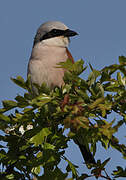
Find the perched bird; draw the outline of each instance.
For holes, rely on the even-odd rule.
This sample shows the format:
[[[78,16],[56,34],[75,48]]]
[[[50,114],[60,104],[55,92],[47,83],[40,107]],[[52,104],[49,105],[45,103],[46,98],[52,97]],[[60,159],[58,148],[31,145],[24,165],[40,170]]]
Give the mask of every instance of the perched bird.
[[[66,61],[68,59],[72,59],[70,60],[74,63],[73,57],[72,56],[67,47],[68,47],[70,40],[69,38],[78,34],[74,31],[70,30],[67,26],[62,23],[58,21],[50,21],[41,25],[38,29],[34,39],[33,47],[31,55],[28,66],[28,75],[30,75],[32,86],[34,82],[36,85],[37,83],[40,87],[44,81],[45,82],[49,88],[53,89],[55,86],[59,86],[60,88],[63,83],[64,69],[60,68],[56,68],[57,63]],[[91,153],[91,152],[86,149],[86,146],[82,145],[76,140],[76,145],[77,143],[79,147],[86,162],[90,163],[94,163],[95,161]],[[33,91],[35,91],[35,87],[33,85]]]
[[[60,88],[63,83],[64,70],[61,68],[56,68],[57,63],[65,61],[70,58],[73,62],[74,61],[72,56],[68,50],[67,48],[69,43],[69,37],[77,35],[77,33],[71,30],[69,30],[67,26],[60,22],[56,21],[50,21],[41,25],[38,29],[34,39],[33,47],[30,59],[28,66],[28,75],[30,74],[32,84],[33,83],[35,83],[41,86],[43,82],[46,82],[47,86],[51,88],[51,89],[58,85]]]

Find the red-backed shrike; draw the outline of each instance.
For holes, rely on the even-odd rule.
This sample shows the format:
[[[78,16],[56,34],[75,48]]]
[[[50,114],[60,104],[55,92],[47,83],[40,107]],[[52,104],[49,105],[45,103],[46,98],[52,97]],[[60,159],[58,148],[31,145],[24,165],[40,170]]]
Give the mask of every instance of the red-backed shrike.
[[[52,89],[56,86],[62,87],[61,86],[63,83],[64,69],[60,68],[56,68],[57,63],[66,61],[68,59],[72,59],[70,60],[74,63],[73,57],[72,56],[67,47],[68,47],[70,41],[69,38],[78,34],[74,31],[70,30],[67,26],[60,22],[56,21],[50,21],[41,25],[38,29],[34,40],[33,47],[31,55],[28,66],[28,75],[30,75],[32,85],[34,83],[39,85],[40,87],[44,81],[47,85],[49,87]],[[76,141],[80,149],[85,160],[85,161],[90,163],[92,162],[94,163],[95,161],[91,153],[87,150],[86,146],[83,145]],[[35,91],[36,90],[34,86],[33,87],[33,91]]]

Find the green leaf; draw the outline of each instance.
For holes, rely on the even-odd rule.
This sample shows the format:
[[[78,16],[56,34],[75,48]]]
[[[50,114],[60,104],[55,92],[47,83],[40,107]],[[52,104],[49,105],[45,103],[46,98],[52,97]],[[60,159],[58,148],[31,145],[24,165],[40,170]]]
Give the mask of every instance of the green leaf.
[[[20,158],[18,159],[26,159],[26,156],[22,155],[18,157]]]
[[[84,68],[83,65],[84,65],[84,61],[81,59],[77,61],[73,64],[73,71],[76,75],[80,75],[84,70],[86,70],[87,67]]]
[[[51,97],[45,94],[41,94],[41,95],[33,99],[29,104],[32,105],[42,106],[50,102],[52,99]]]
[[[29,105],[28,101],[23,97],[21,95],[17,95],[15,99],[17,102],[18,107],[23,108]]]
[[[65,159],[68,163],[68,165],[66,169],[68,173],[70,170],[71,170],[74,177],[77,177],[78,176],[76,168],[78,167],[73,164],[65,157]]]
[[[41,166],[37,166],[39,167],[33,167],[31,171],[33,174],[39,175],[39,174],[41,170]]]
[[[16,84],[24,89],[28,89],[27,88],[26,84],[24,80],[21,76],[17,76],[16,80],[15,78],[11,78],[12,81]]]
[[[1,120],[5,121],[9,123],[10,122],[10,118],[8,116],[1,114],[0,115],[0,120]]]
[[[126,85],[126,78],[124,77],[125,78],[122,77],[120,72],[117,72],[117,79],[119,83],[119,85],[121,85],[125,87]]]
[[[104,70],[101,74],[101,79],[100,80],[101,82],[110,81],[111,77],[108,71],[109,70]]]
[[[56,167],[53,174],[54,174],[55,180],[60,180],[58,179],[62,180],[65,180],[67,176],[67,173],[63,173],[58,167]]]
[[[116,129],[112,127],[112,126],[115,121],[115,119],[113,120],[109,123],[108,122],[104,120],[104,122],[105,124],[100,127],[99,128],[99,132],[100,132],[109,139],[111,139],[113,134],[116,132]]]
[[[97,77],[101,75],[101,72],[97,70],[93,69],[92,68],[92,72],[89,74],[88,79],[88,85],[90,86],[96,82]]]
[[[117,167],[116,166],[117,170],[114,170],[113,173],[114,177],[117,178],[122,177],[126,177],[126,167],[124,170],[122,167],[118,166]]]
[[[44,143],[44,147],[42,148],[47,149],[49,149],[54,150],[55,148],[55,146],[51,144],[47,143]]]
[[[122,56],[119,56],[119,62],[122,66],[122,64],[125,65],[126,65],[126,57]]]
[[[91,105],[89,105],[90,110],[91,109],[94,109],[95,108],[100,104],[104,102],[104,98],[103,97],[101,98],[96,99]]]
[[[69,59],[67,61],[58,63],[59,66],[60,64],[59,68],[63,68],[66,69],[72,73],[72,74],[79,75],[88,67],[83,68],[85,67],[83,67],[84,61],[81,59],[79,60],[74,63]]]
[[[9,100],[5,100],[2,102],[5,109],[8,110],[12,109],[16,107],[17,107],[17,103],[15,101]]]
[[[50,132],[49,128],[43,128],[43,129],[29,140],[30,143],[34,143],[35,146],[39,146],[38,145],[43,143],[46,137],[49,137],[47,136],[51,134],[51,130]]]
[[[112,64],[114,65],[107,66],[102,69],[101,72],[107,72],[109,76],[110,76],[118,70],[120,70],[120,67],[122,69],[121,65],[122,66],[124,65]]]
[[[8,155],[6,153],[2,148],[0,151],[0,157],[1,161],[3,157],[4,158]],[[0,148],[1,148],[1,147],[0,146]]]
[[[14,179],[14,175],[12,174],[10,174],[5,177],[8,179]]]
[[[57,65],[60,65],[56,67],[58,68],[62,68],[66,69],[70,71],[72,70],[73,63],[72,63],[71,59],[67,59],[67,61],[58,63]]]

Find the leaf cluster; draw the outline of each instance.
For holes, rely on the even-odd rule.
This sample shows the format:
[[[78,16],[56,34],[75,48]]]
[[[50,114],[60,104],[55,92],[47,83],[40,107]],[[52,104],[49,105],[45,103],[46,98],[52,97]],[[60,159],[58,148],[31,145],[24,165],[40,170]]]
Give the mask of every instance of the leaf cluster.
[[[3,106],[0,110],[0,125],[2,132],[0,136],[1,143],[0,147],[1,171],[0,179],[32,179],[36,177],[38,179],[52,179],[56,180],[61,179],[66,179],[71,171],[72,175],[71,179],[77,179],[79,180],[88,178],[93,176],[97,178],[101,177],[107,179],[111,179],[107,174],[105,170],[105,165],[109,162],[110,158],[109,158],[103,162],[97,160],[96,164],[87,164],[87,168],[91,169],[91,175],[84,173],[80,175],[77,170],[78,166],[73,164],[65,155],[65,151],[68,146],[68,142],[73,138],[74,142],[76,138],[89,149],[89,145],[94,156],[97,151],[97,145],[99,141],[105,150],[110,147],[114,148],[121,153],[123,158],[126,158],[126,147],[124,144],[120,144],[119,140],[115,135],[119,128],[126,123],[126,58],[122,56],[119,59],[119,64],[115,64],[105,67],[101,70],[96,70],[90,65],[91,72],[86,80],[81,78],[80,75],[86,70],[83,59],[79,60],[73,64],[70,60],[68,60],[59,64],[57,68],[62,68],[66,69],[64,80],[65,84],[61,88],[57,87],[53,90],[48,89],[44,83],[41,87],[37,87],[39,94],[33,95],[29,77],[26,82],[22,77],[12,78],[12,81],[22,88],[26,90],[23,96],[17,95],[14,100],[3,100]],[[117,170],[114,170],[112,176],[115,178],[126,176],[126,171],[121,167],[117,167]],[[66,167],[65,171],[61,171],[59,165],[62,160],[65,163]],[[119,119],[115,119],[111,120],[110,114],[114,112],[119,115]],[[64,133],[65,129],[69,129],[69,134]]]

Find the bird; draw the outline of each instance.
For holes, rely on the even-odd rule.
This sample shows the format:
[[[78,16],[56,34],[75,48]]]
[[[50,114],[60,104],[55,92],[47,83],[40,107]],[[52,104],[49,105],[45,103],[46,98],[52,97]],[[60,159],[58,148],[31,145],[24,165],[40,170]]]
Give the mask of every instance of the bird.
[[[28,65],[27,75],[29,76],[30,74],[30,79],[33,90],[34,91],[36,91],[36,87],[34,87],[34,83],[40,86],[45,82],[47,86],[51,89],[54,89],[56,86],[61,87],[64,83],[63,78],[65,70],[61,68],[56,68],[57,63],[61,62],[65,62],[69,58],[74,64],[74,60],[69,50],[68,51],[68,46],[70,42],[70,37],[78,35],[78,33],[74,31],[69,29],[66,25],[59,21],[49,21],[40,25],[40,26],[37,31],[34,39],[33,46],[31,54]],[[92,153],[88,150],[87,149],[85,145],[82,144],[81,145],[77,139],[75,142],[79,147],[84,159],[86,163],[95,163],[94,157],[93,157]]]
[[[68,47],[70,41],[69,37],[77,35],[78,34],[74,31],[70,30],[67,26],[62,23],[58,21],[48,21],[39,27],[35,36],[31,55],[28,66],[28,73],[26,74],[30,75],[31,80],[32,84],[34,83],[39,85],[40,87],[44,81],[45,83],[46,81],[47,86],[51,88],[52,89],[56,86],[62,87],[61,86],[63,83],[64,69],[60,68],[55,68],[57,64],[57,63],[66,61],[67,59],[71,59],[73,63],[74,62],[73,58],[67,47]],[[33,85],[33,89],[35,90],[35,88]]]

